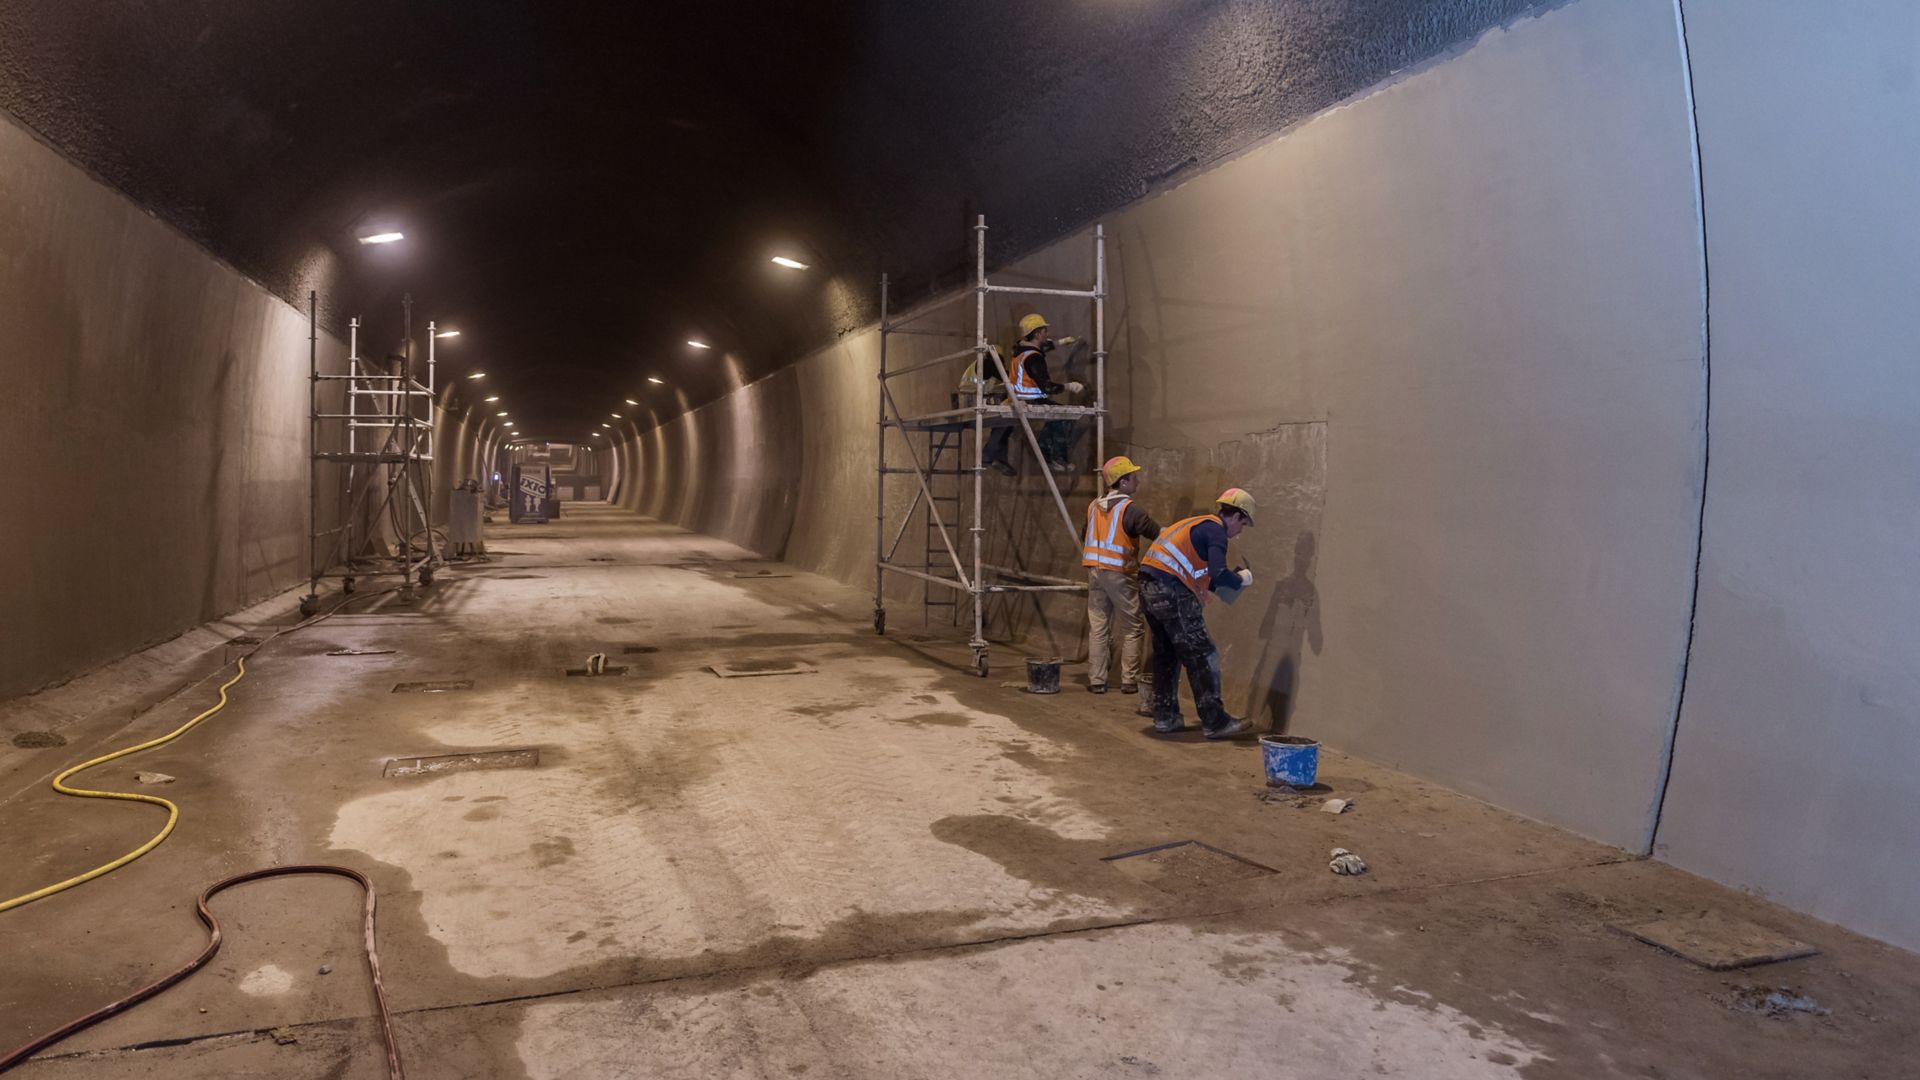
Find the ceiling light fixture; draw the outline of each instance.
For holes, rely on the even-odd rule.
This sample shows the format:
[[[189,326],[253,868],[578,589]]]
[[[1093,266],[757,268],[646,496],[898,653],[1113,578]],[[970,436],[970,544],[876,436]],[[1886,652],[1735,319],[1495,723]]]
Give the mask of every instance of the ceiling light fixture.
[[[784,256],[775,256],[770,260],[774,263],[783,267],[796,270],[803,270],[808,269],[808,265]]]
[[[499,395],[486,397],[484,400],[485,403],[497,403],[500,399]]]
[[[612,425],[603,421],[600,426],[604,428],[611,429]]]
[[[640,404],[637,400],[629,398],[623,400],[630,406],[639,406]]]
[[[449,331],[438,332],[435,336],[442,339],[458,337],[462,335],[459,330],[447,330]]]
[[[466,378],[470,380],[479,379],[486,377],[486,373],[482,371],[470,373]]]
[[[705,350],[711,349],[711,345],[698,340],[689,339],[686,344],[693,348]]]
[[[404,234],[398,231],[391,231],[372,234],[358,237],[358,242],[364,245],[374,245],[392,243],[404,239]]]
[[[622,414],[616,413],[610,413],[610,416],[614,419],[623,419]]]
[[[505,418],[509,416],[509,413],[506,411],[502,411],[495,414],[500,418]]]
[[[648,377],[648,382],[660,385],[664,385],[664,380],[654,377]]]

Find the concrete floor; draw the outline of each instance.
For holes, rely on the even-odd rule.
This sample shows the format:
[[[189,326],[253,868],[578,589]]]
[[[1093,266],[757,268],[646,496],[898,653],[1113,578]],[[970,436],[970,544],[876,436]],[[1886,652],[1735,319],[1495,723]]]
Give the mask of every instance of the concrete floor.
[[[1363,761],[1327,753],[1321,779],[1358,809],[1339,817],[1265,798],[1255,747],[1145,738],[1131,698],[1068,692],[1042,699],[1009,687],[1017,653],[1002,649],[996,678],[974,679],[950,642],[870,634],[868,598],[842,584],[781,570],[738,548],[607,509],[581,506],[550,527],[494,527],[492,563],[454,570],[410,608],[375,597],[260,650],[228,710],[175,744],[88,776],[127,785],[135,768],[170,773],[184,820],[160,851],[100,881],[0,917],[0,1042],[8,1046],[117,996],[200,947],[191,898],[213,879],[272,863],[333,861],[365,869],[379,885],[381,953],[411,1077],[513,1077],[1888,1077],[1908,1075],[1920,1016],[1920,959]],[[19,1071],[23,1077],[384,1076],[358,951],[358,897],[349,882],[319,879],[258,884],[216,900],[229,941],[211,967],[157,1000],[94,1029]],[[152,833],[155,810],[51,796],[44,779],[68,762],[172,728],[213,698],[211,682],[166,694],[221,662],[225,636],[290,620],[284,599],[0,710],[0,894],[11,895],[94,864]],[[1709,973],[1609,929],[1618,922],[1710,906],[1818,944],[1820,956],[1736,973]],[[1155,882],[1101,857],[1194,838],[1275,870],[1245,878],[1178,863]],[[386,779],[391,757],[537,746],[539,767]],[[1728,1007],[1740,987],[1784,985],[1814,997],[1830,1014],[1773,1019]],[[788,660],[816,665],[808,674],[721,680],[706,665]],[[597,649],[630,671],[597,681],[562,676]],[[1357,880],[1326,871],[1333,845],[1360,851],[1374,870]],[[401,680],[472,679],[466,693],[393,694]],[[15,750],[8,739],[28,729],[62,734],[65,747]],[[384,656],[329,657],[339,648],[395,650]]]

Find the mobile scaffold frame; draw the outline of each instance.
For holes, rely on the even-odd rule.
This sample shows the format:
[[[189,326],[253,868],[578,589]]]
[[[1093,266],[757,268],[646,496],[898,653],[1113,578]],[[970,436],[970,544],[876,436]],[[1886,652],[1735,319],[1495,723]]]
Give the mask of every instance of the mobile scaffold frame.
[[[975,223],[975,286],[928,304],[895,323],[889,309],[889,278],[880,278],[879,399],[876,501],[874,624],[876,633],[886,633],[885,582],[889,573],[920,580],[927,591],[926,608],[971,604],[974,672],[983,677],[989,672],[988,643],[984,637],[986,597],[1004,593],[1086,592],[1086,583],[984,563],[983,549],[985,507],[984,452],[987,429],[1018,426],[1035,461],[1045,463],[1033,421],[1093,419],[1095,465],[1104,458],[1106,416],[1105,383],[1105,305],[1107,278],[1104,225],[1093,230],[1094,281],[1090,289],[1070,289],[992,284],[986,272],[986,217],[980,214]],[[1011,383],[1004,360],[987,339],[987,300],[993,294],[1091,299],[1093,310],[1093,398],[1089,405],[1030,404],[1009,393],[1004,403],[989,403],[977,377],[972,392],[962,392],[949,411],[907,416],[894,398],[889,379],[973,358],[975,375],[995,373],[1003,386]],[[895,335],[966,337],[965,331],[910,327],[911,323],[971,294],[975,302],[973,345],[893,370],[888,367],[888,340]],[[899,545],[923,502],[929,528],[924,563],[913,566],[896,561]],[[887,536],[888,478],[913,475],[918,486],[889,543]],[[1083,538],[1052,471],[1040,469],[1072,550],[1079,550]],[[971,540],[971,574],[940,506],[952,507],[955,528],[960,527],[967,477],[971,478],[971,510],[965,516]],[[887,429],[900,431],[912,466],[887,465]],[[955,477],[950,495],[936,492],[941,477]],[[950,601],[935,601],[932,591],[938,587],[954,595]],[[916,435],[925,435],[925,461],[915,445]],[[954,465],[941,468],[941,458],[952,452]]]
[[[350,319],[346,374],[322,374],[318,368],[317,295],[309,291],[310,350],[308,595],[302,599],[301,611],[309,617],[317,611],[320,580],[341,577],[343,593],[354,593],[358,577],[397,572],[401,600],[412,601],[415,587],[432,585],[434,571],[444,564],[431,515],[432,464],[434,460],[435,322],[428,322],[424,381],[414,375],[411,295],[403,298],[404,337],[398,373],[359,356],[360,318]],[[324,468],[337,467],[341,501],[338,525],[320,528],[318,510]],[[361,549],[374,538],[382,513],[390,515],[398,555],[370,555]],[[322,383],[344,383],[344,412],[326,412],[321,400]],[[377,488],[385,487],[385,499],[367,518],[367,535],[356,536],[356,522]],[[416,547],[414,537],[424,535],[424,549]],[[323,447],[323,435],[336,436]]]

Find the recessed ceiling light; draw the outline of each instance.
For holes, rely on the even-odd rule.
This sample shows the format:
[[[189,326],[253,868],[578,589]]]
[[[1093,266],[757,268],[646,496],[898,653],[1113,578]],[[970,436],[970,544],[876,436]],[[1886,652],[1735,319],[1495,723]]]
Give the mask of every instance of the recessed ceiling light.
[[[622,414],[616,413],[610,413],[610,416],[615,419],[623,419]]]
[[[470,373],[467,377],[469,380],[478,379],[486,377],[486,373],[482,371]]]
[[[520,433],[516,430],[517,431],[511,431],[509,435],[515,436],[519,436]]]
[[[775,256],[770,260],[774,263],[783,267],[796,270],[804,270],[808,268],[807,264],[802,263],[796,260],[783,256]]]
[[[664,380],[654,377],[648,377],[647,381],[655,384],[664,385]]]
[[[629,406],[639,406],[640,404],[637,400],[629,398],[628,399],[624,399]]]
[[[396,231],[371,234],[357,238],[362,245],[372,245],[392,243],[404,239],[404,234]]]
[[[689,339],[686,344],[692,347],[704,350],[711,349],[711,345],[698,340]]]
[[[500,400],[499,395],[486,397],[484,400],[485,403],[495,403]]]
[[[505,418],[509,416],[509,413],[506,411],[503,411],[496,413],[496,417]]]
[[[606,422],[602,422],[600,427],[611,429],[612,425]]]
[[[435,336],[441,339],[458,337],[462,333],[458,330],[448,330],[437,333]]]

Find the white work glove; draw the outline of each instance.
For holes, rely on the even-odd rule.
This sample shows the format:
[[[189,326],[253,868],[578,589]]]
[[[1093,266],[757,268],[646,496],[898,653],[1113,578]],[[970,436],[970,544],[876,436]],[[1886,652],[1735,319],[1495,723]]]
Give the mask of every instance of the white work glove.
[[[1065,384],[1068,391],[1074,394],[1079,394],[1085,391],[1085,387],[1081,382],[1073,381]]]
[[[1253,574],[1251,569],[1243,568],[1237,571],[1240,579],[1242,588],[1250,587],[1253,581]]]

